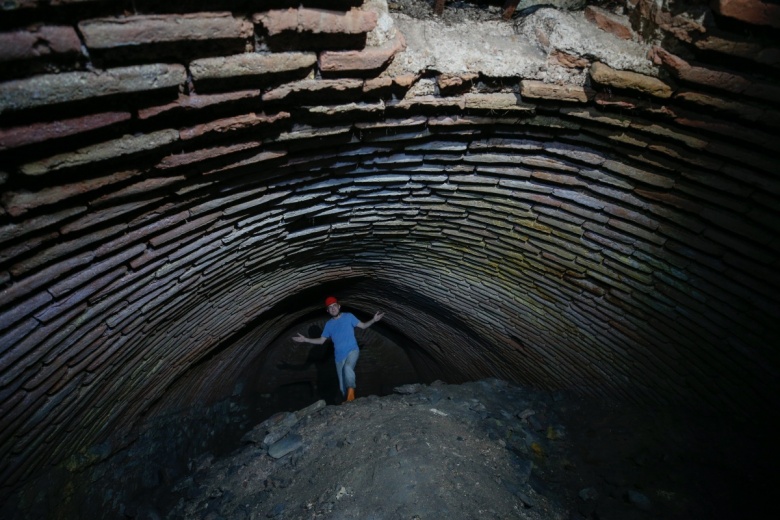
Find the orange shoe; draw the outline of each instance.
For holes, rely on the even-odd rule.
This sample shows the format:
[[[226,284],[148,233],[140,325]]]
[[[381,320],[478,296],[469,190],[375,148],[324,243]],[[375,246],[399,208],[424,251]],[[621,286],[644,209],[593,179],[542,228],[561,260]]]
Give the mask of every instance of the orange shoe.
[[[354,400],[355,398],[355,393],[354,388],[348,388],[347,396],[346,401],[349,402]]]

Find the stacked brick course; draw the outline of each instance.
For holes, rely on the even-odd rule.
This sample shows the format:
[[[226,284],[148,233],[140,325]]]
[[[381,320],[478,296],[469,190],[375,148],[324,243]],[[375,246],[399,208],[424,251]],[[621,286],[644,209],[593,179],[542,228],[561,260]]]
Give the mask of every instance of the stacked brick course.
[[[392,76],[387,68],[408,45],[401,31],[375,46],[367,35],[377,27],[378,13],[353,1],[325,10],[315,3],[216,2],[211,11],[122,13],[106,2],[6,2],[0,41],[0,60],[8,65],[0,83],[0,418],[0,480],[5,490],[108,439],[113,450],[131,442],[139,419],[231,394],[238,369],[318,307],[318,297],[298,302],[301,311],[276,316],[277,303],[334,283],[356,309],[387,311],[386,323],[437,364],[430,374],[461,381],[491,375],[548,388],[572,388],[585,394],[652,404],[751,410],[776,399],[778,364],[771,347],[779,333],[780,183],[776,156],[778,127],[778,58],[774,4],[745,0],[669,12],[650,0],[627,3],[628,15],[588,11],[587,17],[622,38],[658,37],[651,57],[658,74],[624,70],[558,48],[549,53],[559,63],[589,71],[587,85],[551,83],[538,78],[484,76],[474,69],[455,75],[426,70]],[[234,339],[259,326],[262,342]]]

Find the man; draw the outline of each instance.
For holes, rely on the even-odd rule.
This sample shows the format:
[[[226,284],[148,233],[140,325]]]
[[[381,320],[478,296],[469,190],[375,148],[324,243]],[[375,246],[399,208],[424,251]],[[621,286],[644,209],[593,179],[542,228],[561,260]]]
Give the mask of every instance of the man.
[[[331,338],[335,348],[335,360],[341,393],[346,397],[346,401],[353,401],[355,397],[355,389],[356,385],[354,369],[359,356],[359,350],[354,331],[355,326],[364,330],[382,319],[384,313],[377,312],[369,322],[361,322],[352,313],[341,313],[341,308],[336,298],[331,296],[325,299],[326,308],[331,318],[326,324],[320,338],[307,338],[300,333],[291,339],[299,343],[308,343],[321,345]]]

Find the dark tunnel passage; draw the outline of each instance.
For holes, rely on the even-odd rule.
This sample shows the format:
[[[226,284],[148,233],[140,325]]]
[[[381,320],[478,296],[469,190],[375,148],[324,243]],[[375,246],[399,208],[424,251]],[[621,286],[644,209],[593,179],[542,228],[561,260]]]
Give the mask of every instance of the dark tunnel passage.
[[[333,346],[330,341],[324,345],[296,345],[289,339],[299,331],[310,337],[320,337],[325,320],[321,306],[302,315],[301,309],[324,300],[320,294],[339,294],[347,310],[366,322],[377,309],[350,307],[350,301],[361,301],[361,295],[386,293],[391,298],[408,306],[414,312],[448,325],[452,330],[452,337],[444,336],[438,342],[444,344],[458,337],[468,337],[471,341],[486,344],[476,333],[468,331],[459,324],[457,316],[438,305],[436,301],[403,289],[390,282],[380,286],[364,277],[342,279],[305,290],[276,303],[269,312],[260,316],[232,337],[226,339],[223,347],[213,349],[212,355],[195,364],[172,386],[171,395],[176,395],[178,388],[189,389],[198,384],[199,366],[208,367],[222,351],[239,349],[248,351],[242,371],[231,381],[233,404],[245,415],[237,425],[229,416],[224,419],[226,429],[197,450],[207,449],[217,454],[233,448],[249,426],[256,424],[283,410],[292,411],[300,409],[321,398],[329,404],[343,403],[334,369]],[[382,396],[391,393],[393,388],[406,384],[439,382],[458,383],[483,377],[488,374],[466,373],[453,364],[448,365],[431,354],[412,337],[389,326],[378,324],[368,332],[358,333],[357,337],[361,350],[361,360],[356,370],[359,382],[358,396],[373,395]],[[300,317],[277,337],[266,343],[257,343],[254,338],[264,331],[263,325],[298,313]],[[154,416],[170,406],[163,402],[152,408],[148,414]],[[441,349],[434,340],[429,348]]]
[[[295,411],[318,399],[338,405],[332,346],[297,345],[290,339],[299,332],[315,337],[325,324],[324,298],[335,294],[361,320],[383,311],[385,319],[357,335],[362,351],[357,375],[359,397],[386,395],[408,383],[464,383],[490,378],[644,410],[671,409],[729,419],[725,428],[765,435],[780,406],[780,272],[780,170],[777,158],[780,121],[780,8],[776,2],[756,0],[673,1],[667,0],[518,2],[514,13],[502,2],[445,2],[441,15],[425,0],[256,1],[228,0],[160,6],[152,2],[16,0],[2,3],[0,35],[0,499],[21,515],[42,489],[71,489],[117,457],[132,461],[138,486],[168,485],[185,474],[202,451],[226,452],[247,430],[280,410]]]

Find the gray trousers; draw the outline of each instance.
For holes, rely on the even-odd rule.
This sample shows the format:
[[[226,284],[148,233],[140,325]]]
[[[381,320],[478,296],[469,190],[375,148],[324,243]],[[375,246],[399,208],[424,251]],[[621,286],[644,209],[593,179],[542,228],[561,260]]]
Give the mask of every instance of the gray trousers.
[[[343,396],[346,396],[347,390],[349,388],[356,388],[356,378],[354,370],[359,357],[359,349],[353,349],[342,362],[336,362],[336,368],[338,376],[340,389]]]

